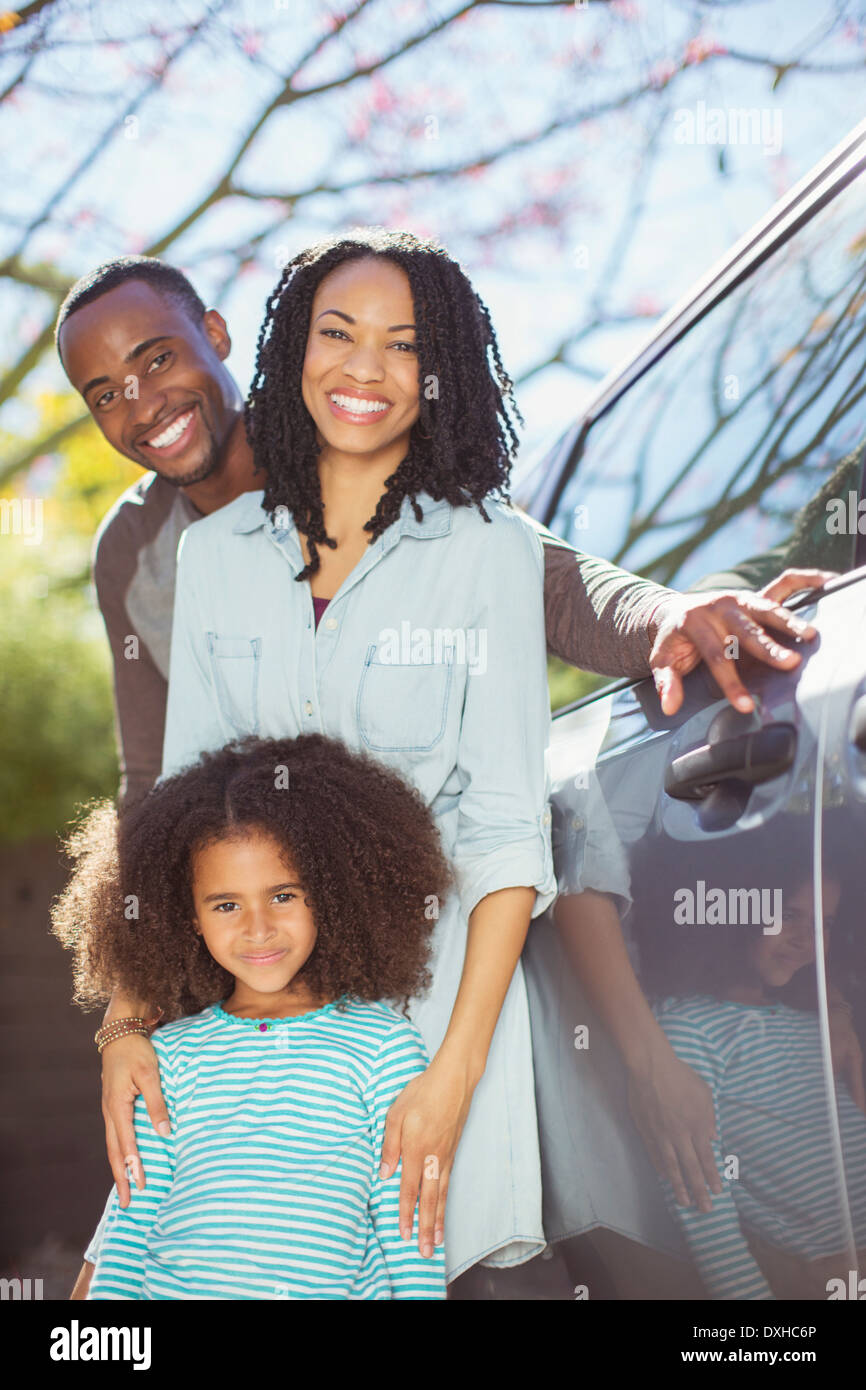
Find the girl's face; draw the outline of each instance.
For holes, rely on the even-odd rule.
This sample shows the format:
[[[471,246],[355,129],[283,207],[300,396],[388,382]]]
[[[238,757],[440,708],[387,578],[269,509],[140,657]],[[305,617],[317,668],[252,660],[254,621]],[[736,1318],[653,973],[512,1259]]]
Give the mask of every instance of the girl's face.
[[[408,448],[410,429],[420,414],[414,306],[407,274],[391,260],[364,258],[344,263],[324,277],[313,298],[302,378],[302,398],[314,422],[319,443],[343,454],[363,455],[393,449],[401,458]]]
[[[193,862],[193,894],[197,928],[213,958],[236,978],[235,1003],[253,1004],[287,991],[302,1002],[305,991],[288,989],[314,949],[317,932],[312,912],[296,871],[272,838],[259,830],[247,830],[235,838],[224,838],[196,852]]]
[[[776,935],[762,935],[750,945],[750,960],[764,986],[776,988],[786,985],[799,970],[815,960],[813,893],[812,880],[806,880],[797,886],[795,891],[782,891],[782,928]],[[823,888],[824,954],[829,947],[829,933],[834,921],[840,895],[840,883],[825,879]]]

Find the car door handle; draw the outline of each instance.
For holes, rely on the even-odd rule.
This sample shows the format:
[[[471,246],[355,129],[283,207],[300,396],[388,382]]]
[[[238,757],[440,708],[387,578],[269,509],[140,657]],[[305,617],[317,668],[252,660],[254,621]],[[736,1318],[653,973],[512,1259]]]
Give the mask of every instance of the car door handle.
[[[666,770],[664,787],[667,794],[673,798],[692,801],[701,801],[720,784],[737,783],[749,786],[764,783],[780,776],[793,765],[797,739],[795,726],[785,723],[778,723],[770,726],[701,746],[674,758]]]
[[[851,721],[851,739],[855,747],[862,753],[866,753],[866,694],[856,701],[853,709]]]

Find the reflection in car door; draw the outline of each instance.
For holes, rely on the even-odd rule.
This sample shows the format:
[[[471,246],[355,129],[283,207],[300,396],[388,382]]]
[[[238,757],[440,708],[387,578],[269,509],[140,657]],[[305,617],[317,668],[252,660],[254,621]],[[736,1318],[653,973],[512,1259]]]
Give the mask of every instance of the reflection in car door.
[[[820,640],[805,647],[794,674],[757,668],[747,679],[758,708],[743,716],[719,699],[700,670],[688,679],[685,706],[673,720],[662,717],[651,681],[597,698],[555,719],[551,751],[556,863],[562,907],[533,923],[524,958],[531,1008],[548,1239],[562,1243],[578,1288],[587,1241],[602,1259],[609,1298],[827,1298],[866,1242],[866,1120],[850,1080],[834,1077],[830,1028],[844,1040],[849,1014],[861,1030],[866,1022],[856,877],[866,795],[866,663],[844,634],[863,630],[863,584],[829,593],[814,610]],[[717,1135],[712,1152],[722,1183],[707,1212],[676,1204],[670,1184],[656,1175],[630,1111],[628,1070],[570,965],[567,933],[598,930],[590,918],[608,906],[608,933],[620,925],[638,980],[676,1057],[704,1082],[712,1096]],[[823,836],[823,859],[815,869],[816,817]],[[586,1265],[597,1279],[597,1258]]]

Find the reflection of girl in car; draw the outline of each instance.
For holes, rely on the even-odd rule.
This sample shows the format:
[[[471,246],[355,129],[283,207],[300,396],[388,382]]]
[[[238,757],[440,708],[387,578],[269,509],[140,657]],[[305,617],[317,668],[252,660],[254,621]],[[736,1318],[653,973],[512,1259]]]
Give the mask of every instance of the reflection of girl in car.
[[[670,933],[647,925],[644,963],[659,995],[654,1012],[678,1056],[706,1082],[713,1095],[718,1136],[712,1150],[723,1183],[708,1212],[675,1204],[669,1183],[666,1193],[710,1296],[724,1299],[827,1298],[827,1280],[846,1276],[851,1261],[848,1210],[861,1265],[866,1255],[866,1116],[845,1081],[835,1081],[835,1118],[828,1113],[828,1068],[817,1007],[813,886],[809,873],[791,873],[791,855],[787,871],[741,874],[743,887],[758,882],[782,884],[782,930],[768,933],[760,923],[680,925],[678,945],[672,949]],[[826,868],[823,886],[824,954],[829,946],[829,930],[840,908],[840,874]],[[838,1122],[848,1201],[840,1194],[835,1127]]]

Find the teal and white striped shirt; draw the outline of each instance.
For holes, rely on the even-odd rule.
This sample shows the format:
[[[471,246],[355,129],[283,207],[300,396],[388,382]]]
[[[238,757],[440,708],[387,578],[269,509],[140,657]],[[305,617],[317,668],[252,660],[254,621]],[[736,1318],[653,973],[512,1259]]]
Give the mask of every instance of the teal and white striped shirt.
[[[106,1207],[101,1244],[92,1242],[95,1267],[89,1299],[445,1299],[445,1255],[441,1245],[428,1260],[419,1254],[416,1211],[412,1241],[402,1241],[397,1225],[401,1167],[385,1182],[377,1177],[387,1109],[407,1083],[426,1068],[429,1057],[417,1028],[385,1003],[334,1002],[303,1016],[274,1020],[251,1020],[232,1017],[218,1005],[158,1029],[153,1037],[173,1133],[167,1140],[154,1133],[140,1095],[135,1105],[135,1130],[148,1185],[141,1193],[132,1186],[130,1207],[121,1211],[113,1188]]]
[[[844,1204],[847,1200],[858,1247],[866,1244],[866,1118],[841,1080],[835,1084],[835,1100],[841,1134],[847,1191],[839,1193],[833,1161],[833,1145],[817,1015],[778,1004],[755,1006],[700,996],[666,999],[654,1011],[676,1054],[707,1082],[713,1093],[719,1141],[711,1145],[723,1186],[722,1194],[711,1195],[711,1212],[676,1205],[670,1183],[663,1183],[670,1208],[677,1218],[707,1290],[714,1299],[769,1300],[775,1296],[747,1243],[750,1230],[778,1249],[806,1260],[842,1253],[845,1248]],[[726,1159],[737,1158],[738,1177],[725,1177]]]

